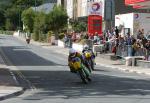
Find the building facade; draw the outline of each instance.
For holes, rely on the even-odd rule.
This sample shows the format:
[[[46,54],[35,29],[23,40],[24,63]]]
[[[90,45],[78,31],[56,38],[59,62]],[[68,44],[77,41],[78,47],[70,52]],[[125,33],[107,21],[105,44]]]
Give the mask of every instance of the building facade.
[[[102,14],[103,24],[103,30],[107,29],[111,29],[109,28],[114,27],[115,21],[115,15],[129,13],[135,12],[142,13],[150,13],[150,10],[148,9],[136,9],[131,6],[125,5],[125,2],[126,0],[67,0],[67,4],[66,7],[69,18],[72,18],[73,20],[77,20],[81,21],[79,20],[86,22],[88,21],[88,18],[87,18],[89,14],[89,6],[94,2],[102,2],[103,6]],[[132,0],[127,0],[129,1],[134,1]]]

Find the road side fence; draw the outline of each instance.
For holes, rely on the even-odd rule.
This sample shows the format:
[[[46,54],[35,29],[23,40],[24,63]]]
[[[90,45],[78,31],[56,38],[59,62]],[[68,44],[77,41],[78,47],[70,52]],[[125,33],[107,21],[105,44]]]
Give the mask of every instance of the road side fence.
[[[144,48],[138,48],[135,50],[133,50],[132,45],[119,45],[116,50],[116,55],[123,57],[132,56],[146,56],[146,49]]]

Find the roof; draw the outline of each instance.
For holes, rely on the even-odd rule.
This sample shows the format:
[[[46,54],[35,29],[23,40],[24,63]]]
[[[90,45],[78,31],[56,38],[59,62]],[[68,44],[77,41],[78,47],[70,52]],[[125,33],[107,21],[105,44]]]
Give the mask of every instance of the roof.
[[[37,7],[32,7],[33,10],[40,11],[47,13],[50,13],[48,12],[52,11],[53,8],[55,3],[47,3],[43,4]]]

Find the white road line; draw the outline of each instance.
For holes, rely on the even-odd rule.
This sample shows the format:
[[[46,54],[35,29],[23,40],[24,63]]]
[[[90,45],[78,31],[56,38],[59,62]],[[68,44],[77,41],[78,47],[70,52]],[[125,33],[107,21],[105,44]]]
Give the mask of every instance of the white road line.
[[[16,73],[19,75],[20,78],[26,81],[29,85],[31,89],[33,89],[33,90],[36,89],[36,87],[32,85],[32,83],[29,80],[26,79],[25,76],[19,70],[16,66],[7,66],[5,65],[6,67],[11,67],[9,68],[10,70],[9,70],[12,76],[13,76],[13,78],[15,81],[19,85],[19,82],[17,81],[17,78],[15,77],[15,74],[11,71],[13,69],[16,70]],[[2,48],[0,48],[0,51],[3,56],[3,59],[5,59],[10,65],[13,65],[12,62],[8,59],[8,57],[5,55],[5,53],[3,52]],[[3,61],[5,61],[3,60]],[[4,62],[5,63],[5,62]]]

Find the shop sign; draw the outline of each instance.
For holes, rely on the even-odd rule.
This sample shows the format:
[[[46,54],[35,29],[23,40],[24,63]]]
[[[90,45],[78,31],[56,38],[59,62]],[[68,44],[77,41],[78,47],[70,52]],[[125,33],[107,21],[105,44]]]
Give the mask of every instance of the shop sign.
[[[102,16],[102,2],[94,2],[90,4],[89,9],[89,15],[97,15]]]

